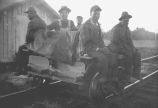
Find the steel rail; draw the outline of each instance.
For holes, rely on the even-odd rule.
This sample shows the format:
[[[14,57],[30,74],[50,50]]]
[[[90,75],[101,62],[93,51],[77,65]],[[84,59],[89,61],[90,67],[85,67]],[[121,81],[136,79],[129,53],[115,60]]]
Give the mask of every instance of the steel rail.
[[[1,99],[11,96],[14,96],[21,93],[25,93],[30,91],[33,90],[37,89],[39,87],[33,86],[35,87],[31,87],[27,89],[15,92],[10,93],[5,95],[0,96],[0,100]],[[48,85],[58,84],[57,83],[63,82],[61,81],[54,81],[56,82],[52,82]]]
[[[124,87],[124,90],[126,90],[134,85],[135,85],[142,82],[144,80],[156,74],[157,72],[158,74],[158,70],[157,70],[153,72],[148,75],[147,75],[140,79],[135,81],[135,82],[128,85]],[[141,58],[141,62],[143,62],[147,60],[154,59],[158,57],[158,55],[153,56],[149,57],[142,59]],[[114,94],[111,94],[107,96],[104,98],[107,99],[114,96]]]
[[[158,55],[154,55],[156,56],[153,56],[141,59],[141,62],[143,62],[147,60],[157,58],[158,56]]]

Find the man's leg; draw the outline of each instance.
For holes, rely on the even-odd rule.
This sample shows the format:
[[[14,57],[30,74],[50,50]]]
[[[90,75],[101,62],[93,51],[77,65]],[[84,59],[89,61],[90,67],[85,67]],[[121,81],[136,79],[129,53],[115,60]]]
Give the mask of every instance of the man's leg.
[[[96,62],[94,61],[90,62],[92,63],[87,64],[86,73],[84,75],[84,79],[86,83],[90,83],[92,78],[93,78],[93,77],[98,71],[98,67]]]
[[[134,52],[133,59],[134,57],[133,62],[133,71],[132,76],[135,78],[140,79],[141,65],[141,55],[137,50]]]
[[[27,48],[25,46],[21,46],[19,49],[16,60],[17,64],[17,66],[18,70],[17,68],[18,74],[26,74],[27,72],[27,66],[29,58],[29,52],[24,50]]]
[[[119,79],[119,80],[121,87],[123,87],[129,83],[130,83],[130,79],[132,72],[132,65],[129,57],[127,57],[119,61],[119,65],[120,64],[122,68],[119,69],[119,77],[118,75]]]

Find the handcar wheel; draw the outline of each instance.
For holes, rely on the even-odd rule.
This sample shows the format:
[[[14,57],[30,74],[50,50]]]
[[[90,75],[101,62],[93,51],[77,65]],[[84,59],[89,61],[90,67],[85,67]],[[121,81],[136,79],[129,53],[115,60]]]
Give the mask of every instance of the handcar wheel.
[[[119,83],[116,81],[108,81],[106,77],[98,73],[96,74],[95,74],[91,81],[89,89],[89,97],[93,100],[91,101],[99,102],[103,102],[107,96],[112,95],[110,94],[118,95],[117,93],[121,92],[120,91]]]
[[[98,73],[96,73],[92,79],[90,84],[89,91],[89,96],[91,100],[92,98],[92,101],[99,102],[102,100],[103,100],[104,97],[103,96],[101,92],[101,90],[99,90],[100,86],[100,80],[99,82],[101,75]]]

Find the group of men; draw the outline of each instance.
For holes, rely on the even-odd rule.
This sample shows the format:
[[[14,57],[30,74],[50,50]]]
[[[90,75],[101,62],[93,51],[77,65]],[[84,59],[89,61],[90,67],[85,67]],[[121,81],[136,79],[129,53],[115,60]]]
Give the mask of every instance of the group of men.
[[[82,24],[83,19],[81,16],[77,16],[77,21],[78,25],[76,27],[74,24],[72,20],[68,20],[68,16],[71,11],[68,7],[64,6],[63,5],[59,11],[58,11],[60,15],[60,19],[53,22],[50,25],[46,26],[45,22],[38,16],[36,10],[32,7],[29,8],[26,12],[30,21],[28,25],[28,28],[26,38],[26,43],[23,47],[27,46],[28,45],[32,45],[32,47],[35,40],[35,37],[41,35],[41,37],[45,38],[45,34],[47,28],[47,30],[61,31],[59,30],[72,31],[78,31],[77,35],[75,37],[77,41],[74,43],[79,43],[78,41],[80,41],[80,46],[82,56],[83,55],[87,55],[90,57],[98,59],[91,63],[86,66],[86,72],[82,78],[81,77],[82,81],[90,81],[96,72],[99,72],[104,73],[106,69],[105,68],[107,64],[106,63],[106,54],[99,52],[100,49],[104,49],[105,47],[111,52],[117,55],[118,61],[121,59],[120,64],[122,63],[124,67],[126,67],[125,73],[129,73],[124,77],[128,80],[125,81],[128,81],[131,74],[130,71],[132,66],[139,71],[140,71],[140,55],[138,51],[134,46],[131,38],[130,31],[128,26],[129,20],[129,19],[133,17],[127,13],[129,12],[123,12],[120,18],[119,19],[120,22],[113,28],[113,34],[110,45],[106,46],[105,46],[100,25],[98,21],[100,17],[100,12],[103,10],[97,5],[95,5],[91,7],[90,12],[90,18]],[[24,67],[25,69],[27,62],[28,64],[28,56],[24,56],[27,58],[22,64],[20,60],[19,63],[20,65],[24,64],[19,68]],[[24,57],[23,54],[18,54],[21,56],[19,57]],[[19,53],[21,52],[19,49]]]

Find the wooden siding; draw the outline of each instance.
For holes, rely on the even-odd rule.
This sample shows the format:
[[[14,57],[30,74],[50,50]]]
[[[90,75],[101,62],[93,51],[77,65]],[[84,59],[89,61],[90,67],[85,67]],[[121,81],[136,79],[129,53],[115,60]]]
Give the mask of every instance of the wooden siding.
[[[29,21],[25,13],[24,12],[28,7],[32,6],[36,9],[38,14],[47,24],[51,23],[53,19],[50,19],[48,14],[46,14],[45,10],[39,7],[42,6],[38,4],[38,5],[34,2],[30,0],[26,0],[26,1],[19,5],[11,6],[5,10],[0,14],[0,62],[8,62],[13,60],[13,57],[18,50],[19,46],[23,44],[24,43],[27,29],[27,26]]]

